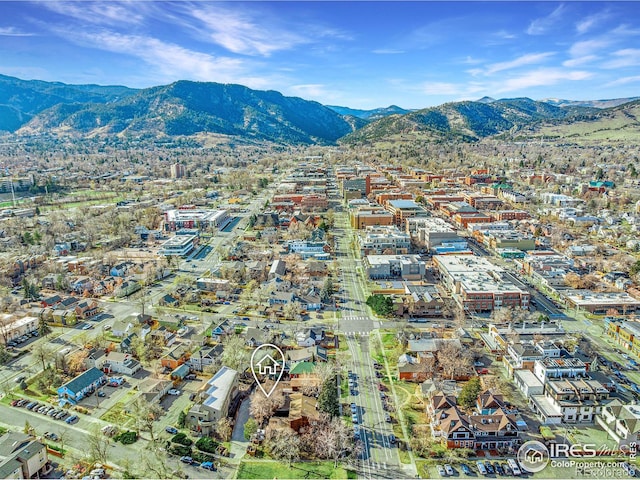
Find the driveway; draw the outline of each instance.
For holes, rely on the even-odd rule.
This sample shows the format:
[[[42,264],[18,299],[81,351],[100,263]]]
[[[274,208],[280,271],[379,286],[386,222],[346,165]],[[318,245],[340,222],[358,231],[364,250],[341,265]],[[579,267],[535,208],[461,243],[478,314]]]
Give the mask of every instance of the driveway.
[[[250,398],[246,397],[239,407],[232,435],[230,458],[234,461],[238,461],[245,455],[247,446],[249,442],[244,438],[244,426],[249,417]]]

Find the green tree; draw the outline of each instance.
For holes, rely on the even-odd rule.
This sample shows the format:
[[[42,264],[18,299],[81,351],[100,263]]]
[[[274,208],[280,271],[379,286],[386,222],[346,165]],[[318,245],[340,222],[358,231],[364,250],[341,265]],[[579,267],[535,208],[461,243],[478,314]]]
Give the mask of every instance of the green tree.
[[[481,390],[480,379],[479,377],[473,377],[466,382],[461,391],[458,397],[458,404],[462,406],[467,408],[471,408],[476,402],[477,397]]]
[[[256,433],[258,429],[258,425],[255,419],[251,417],[250,416],[244,426],[244,436],[246,440],[250,440],[251,436],[255,433]]]
[[[331,303],[331,299],[335,292],[335,288],[331,277],[327,277],[321,290],[320,297],[321,301],[326,304]]]
[[[318,399],[318,408],[328,414],[334,417],[339,415],[339,404],[338,391],[335,377],[332,376],[323,383]]]
[[[366,304],[378,315],[387,317],[392,315],[394,311],[393,300],[389,297],[379,294],[374,294],[367,299]]]
[[[640,273],[640,260],[638,260],[630,267],[629,271],[630,275],[635,275],[639,273]]]

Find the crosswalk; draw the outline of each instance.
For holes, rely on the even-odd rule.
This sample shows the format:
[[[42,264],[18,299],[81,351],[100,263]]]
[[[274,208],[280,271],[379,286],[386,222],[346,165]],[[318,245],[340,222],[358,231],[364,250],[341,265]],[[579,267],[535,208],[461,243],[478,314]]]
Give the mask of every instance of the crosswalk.
[[[350,331],[348,332],[344,332],[345,336],[349,337],[364,336],[370,336],[371,334],[371,332],[365,331]]]

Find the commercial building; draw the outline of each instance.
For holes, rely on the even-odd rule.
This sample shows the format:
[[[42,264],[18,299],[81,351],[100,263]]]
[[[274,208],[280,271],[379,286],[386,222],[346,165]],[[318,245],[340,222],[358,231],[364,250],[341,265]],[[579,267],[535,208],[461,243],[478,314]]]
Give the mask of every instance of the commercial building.
[[[405,280],[419,280],[424,277],[426,268],[425,262],[421,260],[418,255],[367,255],[363,261],[365,271],[368,277],[372,279],[382,279],[401,278]]]
[[[194,249],[198,242],[198,235],[176,235],[162,243],[158,253],[165,256],[186,256]]]
[[[359,233],[358,240],[360,247],[361,256],[388,253],[396,255],[409,253],[411,243],[409,235],[401,231],[395,226],[378,226],[374,227],[368,226],[364,232]]]
[[[229,222],[228,210],[222,210],[199,209],[192,205],[188,205],[175,209],[169,210],[164,213],[164,227],[165,231],[175,231],[183,228],[204,230],[209,229],[218,229],[223,227]]]
[[[572,290],[563,290],[562,295],[570,307],[587,311],[594,314],[601,315],[607,315],[614,311],[621,315],[626,315],[633,314],[640,311],[640,301],[634,298],[625,292],[594,292],[590,290]]]
[[[408,218],[419,216],[426,216],[427,214],[425,209],[412,200],[391,200],[387,202],[386,208],[393,216],[394,220],[394,224],[400,228],[404,229]]]
[[[351,226],[356,229],[362,229],[368,226],[390,225],[394,225],[394,215],[380,208],[376,209],[372,209],[366,206],[366,209],[360,208],[358,210],[351,212],[350,216],[351,222]]]
[[[0,315],[0,322],[1,328],[0,343],[5,343],[5,339],[8,342],[20,337],[30,332],[38,329],[39,325],[39,320],[37,317],[27,316],[20,318],[13,314],[4,313]]]
[[[414,217],[408,219],[406,223],[406,230],[417,242],[423,245],[429,250],[443,243],[451,243],[459,240],[459,236],[452,226],[440,218],[432,217]]]
[[[489,312],[504,307],[513,307],[528,308],[530,296],[529,292],[521,289],[510,281],[503,269],[491,263],[486,258],[469,255],[434,255],[433,260],[440,273],[443,285],[450,291],[455,302],[466,311],[473,312]]]

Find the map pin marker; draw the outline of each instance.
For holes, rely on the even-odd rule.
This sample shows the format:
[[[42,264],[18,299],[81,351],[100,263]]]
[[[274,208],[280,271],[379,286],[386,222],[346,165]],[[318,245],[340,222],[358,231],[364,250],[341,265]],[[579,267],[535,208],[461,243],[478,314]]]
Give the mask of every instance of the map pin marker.
[[[285,364],[285,358],[283,353],[280,348],[272,344],[262,344],[253,351],[251,358],[251,371],[261,391],[268,397],[273,393],[284,372]],[[267,392],[263,385],[266,379],[276,379],[270,390]]]

